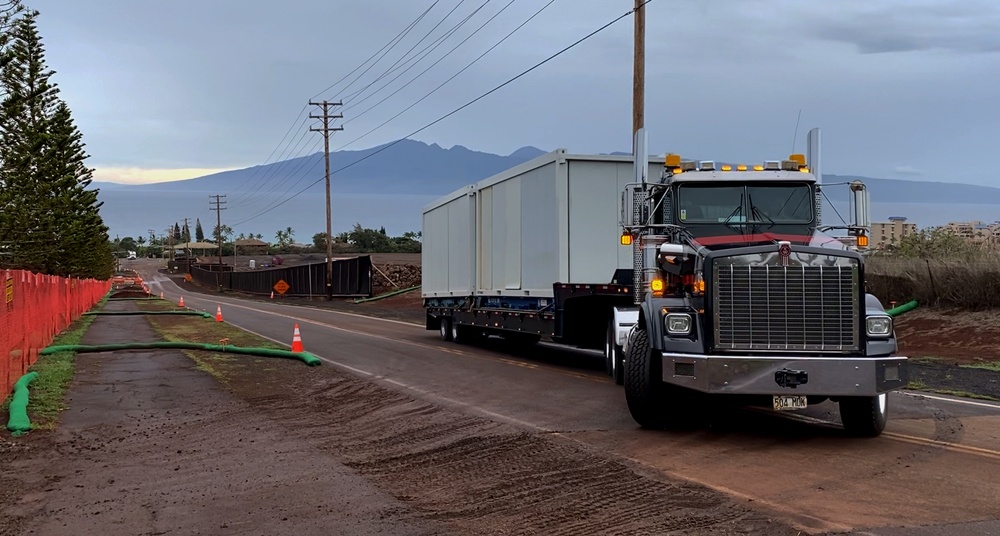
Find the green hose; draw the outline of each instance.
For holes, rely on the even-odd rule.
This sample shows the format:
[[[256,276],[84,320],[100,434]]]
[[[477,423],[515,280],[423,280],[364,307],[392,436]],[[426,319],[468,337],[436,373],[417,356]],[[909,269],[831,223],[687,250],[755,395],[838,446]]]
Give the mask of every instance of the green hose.
[[[911,301],[888,310],[886,312],[889,316],[894,317],[898,316],[907,312],[914,310],[918,305],[918,301],[916,300]]]
[[[20,436],[31,430],[31,425],[30,420],[27,415],[27,407],[29,398],[28,385],[39,376],[37,372],[31,372],[21,377],[15,384],[13,390],[13,395],[9,407],[9,419],[7,425],[7,429],[15,436]]]
[[[353,300],[353,304],[358,304],[368,302],[375,301],[409,292],[420,288],[422,285],[416,285],[411,287],[383,294],[373,297]]]
[[[212,344],[181,342],[144,342],[142,343],[127,343],[92,345],[70,345],[50,346],[40,351],[38,355],[47,355],[63,351],[82,352],[102,352],[120,350],[160,349],[178,349],[201,350],[262,356],[267,357],[278,357],[298,359],[310,366],[318,366],[322,363],[317,357],[308,352],[293,352],[285,350],[264,348],[246,348],[234,346]]]
[[[109,301],[144,301],[163,300],[157,297],[135,298],[115,298],[111,297],[113,298],[109,298]]]
[[[87,315],[110,315],[114,316],[127,315],[174,315],[201,316],[210,319],[215,318],[210,313],[186,310],[176,310],[174,311],[89,311],[82,314]]]

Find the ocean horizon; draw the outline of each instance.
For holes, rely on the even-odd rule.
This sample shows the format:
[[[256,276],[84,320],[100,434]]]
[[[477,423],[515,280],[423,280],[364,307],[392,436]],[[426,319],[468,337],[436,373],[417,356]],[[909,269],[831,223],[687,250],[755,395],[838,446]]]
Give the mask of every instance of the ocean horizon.
[[[209,203],[209,192],[128,191],[110,189],[99,192],[99,200],[105,202],[100,210],[112,238],[149,236],[149,228],[159,235],[176,222],[183,225],[184,217],[188,218],[193,232],[196,218],[200,218],[205,235],[209,237],[216,223],[216,215]],[[246,221],[281,199],[261,200],[245,203],[237,196],[228,196],[222,214],[222,223],[233,228],[235,235],[261,233],[265,240],[273,242],[278,230],[293,227],[295,242],[311,243],[313,235],[326,230],[326,208],[323,196],[303,194],[268,212]],[[422,224],[422,208],[440,197],[439,195],[366,194],[333,194],[332,199],[332,227],[334,234],[350,230],[356,222],[367,228],[384,228],[390,236],[398,236],[410,231],[420,231]],[[870,210],[872,222],[888,221],[890,217],[901,216],[921,228],[941,225],[957,221],[979,221],[989,223],[1000,220],[1000,209],[997,205],[968,203],[950,204],[880,202],[873,199]],[[836,212],[850,222],[851,216],[846,201],[834,201],[833,210],[829,204],[824,207],[823,220],[824,225],[837,225],[842,223]]]

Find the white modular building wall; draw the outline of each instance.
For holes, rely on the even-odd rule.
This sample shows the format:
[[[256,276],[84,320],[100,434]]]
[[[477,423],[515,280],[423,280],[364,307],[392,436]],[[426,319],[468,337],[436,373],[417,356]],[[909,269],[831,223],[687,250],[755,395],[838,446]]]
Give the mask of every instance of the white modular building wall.
[[[424,210],[423,247],[424,297],[469,295],[464,260],[470,258],[471,284],[477,294],[499,296],[552,297],[554,283],[608,284],[618,268],[632,268],[631,246],[620,246],[620,200],[625,184],[635,181],[631,156],[571,155],[561,148],[470,186],[465,198],[472,199],[471,207],[457,201],[456,192],[430,205]],[[650,159],[648,176],[653,181],[661,175],[662,160]],[[464,234],[465,224],[456,213],[466,214],[471,209],[471,237]],[[461,255],[462,262],[441,259],[443,255]],[[464,231],[444,226],[458,223]],[[472,248],[471,255],[466,255],[466,248]],[[441,274],[447,264],[447,275]]]
[[[467,296],[473,294],[474,284],[474,242],[475,204],[474,187],[467,186],[425,207],[423,215],[421,264],[423,297],[454,296]]]

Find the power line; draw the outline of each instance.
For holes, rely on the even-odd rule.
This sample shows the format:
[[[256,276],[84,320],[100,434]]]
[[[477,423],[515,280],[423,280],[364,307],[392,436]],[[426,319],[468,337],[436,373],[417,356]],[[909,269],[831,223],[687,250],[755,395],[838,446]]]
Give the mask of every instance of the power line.
[[[384,50],[387,53],[392,50],[405,35],[426,16],[433,7],[438,4],[440,0],[435,0],[432,4],[419,15],[416,19],[411,22],[392,39],[381,48],[347,74],[340,79],[321,91],[315,97],[331,89],[339,84],[362,67],[369,62]],[[276,146],[269,157],[244,181],[244,185],[248,184],[257,174],[260,168],[267,164],[267,163],[288,136],[300,124],[297,123],[307,109],[304,105],[298,115],[282,139]],[[377,61],[372,64],[373,67]]]
[[[438,4],[440,0],[435,0],[432,4],[402,31],[388,43],[370,57],[364,62],[349,73],[333,84],[329,86],[312,97],[314,100],[324,93],[330,90],[359,69],[365,64],[376,56],[392,43],[392,46],[386,52],[386,54],[394,48],[398,42],[402,40],[416,24],[425,17],[434,6]],[[359,76],[362,76],[381,59],[381,57]],[[347,86],[348,88],[353,82]]]
[[[415,102],[392,117],[341,147],[337,150],[341,150],[357,142],[383,127],[414,107],[421,102],[439,90],[445,85],[471,67],[486,55],[509,38],[521,28],[533,19],[554,2],[556,0],[551,0],[530,17],[492,46],[454,75],[432,90]],[[344,122],[346,124],[371,110],[370,108]]]
[[[417,53],[417,57],[416,62],[413,63],[402,72],[377,90],[376,93],[400,77],[417,63],[432,52],[445,40],[449,37],[484,7],[492,0],[486,0],[486,1],[461,21],[442,36]],[[413,51],[418,45],[429,37],[456,9],[462,5],[467,0],[461,0],[453,9],[446,14],[444,18],[440,21],[417,42],[380,76],[366,86],[351,94],[351,96],[358,95],[373,85],[384,76],[398,69],[397,65]],[[273,177],[277,175],[279,171],[287,166],[287,160],[283,160],[275,166],[274,166],[267,172],[264,175],[244,196],[241,203],[240,202],[237,206],[257,204],[255,202],[250,200],[253,199],[255,193],[259,191],[269,177]],[[295,174],[294,170],[290,175],[287,175],[267,191],[272,192],[277,191],[280,186],[288,181]],[[348,84],[348,88],[362,76],[382,58],[380,57],[379,59],[357,77]],[[304,132],[299,134],[300,135],[293,151],[300,147]],[[300,149],[294,158],[289,156],[288,160],[295,159],[302,155],[302,151]],[[310,155],[318,148],[318,143],[313,145]],[[420,20],[430,9],[429,7],[417,20],[414,24]],[[411,62],[413,57],[402,64],[405,65]],[[293,184],[292,188],[301,181],[301,178]],[[301,169],[302,166],[300,162],[300,166],[296,169]],[[370,94],[369,97],[365,97],[362,102],[371,96]],[[285,150],[282,153],[282,157],[284,157]],[[403,34],[405,35],[412,26]],[[260,198],[257,199],[259,202]]]
[[[441,20],[418,41],[414,44],[384,72],[362,89],[344,97],[344,100],[348,100],[359,93],[364,91],[369,87],[384,77],[405,58],[421,43],[425,40],[459,8],[466,0],[460,0]],[[492,0],[486,0],[487,3]],[[348,88],[353,82],[347,86]]]
[[[505,36],[459,71],[417,101],[376,127],[370,130],[363,135],[342,146],[338,150],[345,148],[383,127],[439,90],[463,72],[471,67],[490,52],[508,39],[552,4],[555,0],[550,1],[521,23]],[[457,45],[436,63],[440,62],[445,57],[455,50],[513,3],[516,0],[512,0],[508,4],[466,39]],[[298,172],[294,171],[284,178],[269,191],[276,191],[279,186],[285,183]],[[375,105],[358,115],[363,115],[389,98],[405,87],[408,83]],[[288,188],[289,192],[307,176],[301,176]],[[302,160],[296,170],[302,169],[306,162]],[[359,116],[355,116],[343,123],[345,125]],[[313,147],[314,152],[318,146],[318,142]],[[425,72],[434,66],[432,65],[423,71]],[[316,164],[310,170],[314,168]]]
[[[653,0],[646,0],[639,5],[574,42],[566,47],[492,89],[450,112],[402,138],[390,143],[375,151],[345,166],[335,170],[330,174],[335,174],[354,166],[431,127],[512,83],[585,41],[632,14],[638,9],[649,3]],[[290,197],[242,221],[238,225],[251,221],[284,204],[303,193],[323,179],[318,179]]]
[[[364,111],[352,117],[352,121],[378,106],[407,87],[445,59],[470,39],[480,32],[486,26],[513,4],[516,0],[510,0],[507,4],[485,22],[468,36],[436,61],[395,91]],[[345,108],[345,112],[360,104],[377,93],[397,79],[407,71],[405,71],[399,75],[381,88],[377,90],[358,102],[353,102],[349,107]],[[556,0],[552,0],[548,3],[550,4]]]

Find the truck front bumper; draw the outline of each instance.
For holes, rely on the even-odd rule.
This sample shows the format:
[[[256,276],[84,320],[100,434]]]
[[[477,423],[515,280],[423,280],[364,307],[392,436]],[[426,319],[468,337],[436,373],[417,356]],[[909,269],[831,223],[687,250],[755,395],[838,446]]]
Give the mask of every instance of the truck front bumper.
[[[702,355],[664,352],[662,356],[663,381],[672,384],[711,394],[768,395],[809,395],[830,397],[847,396],[873,396],[904,387],[908,382],[907,358],[898,356],[886,357],[826,357]]]

